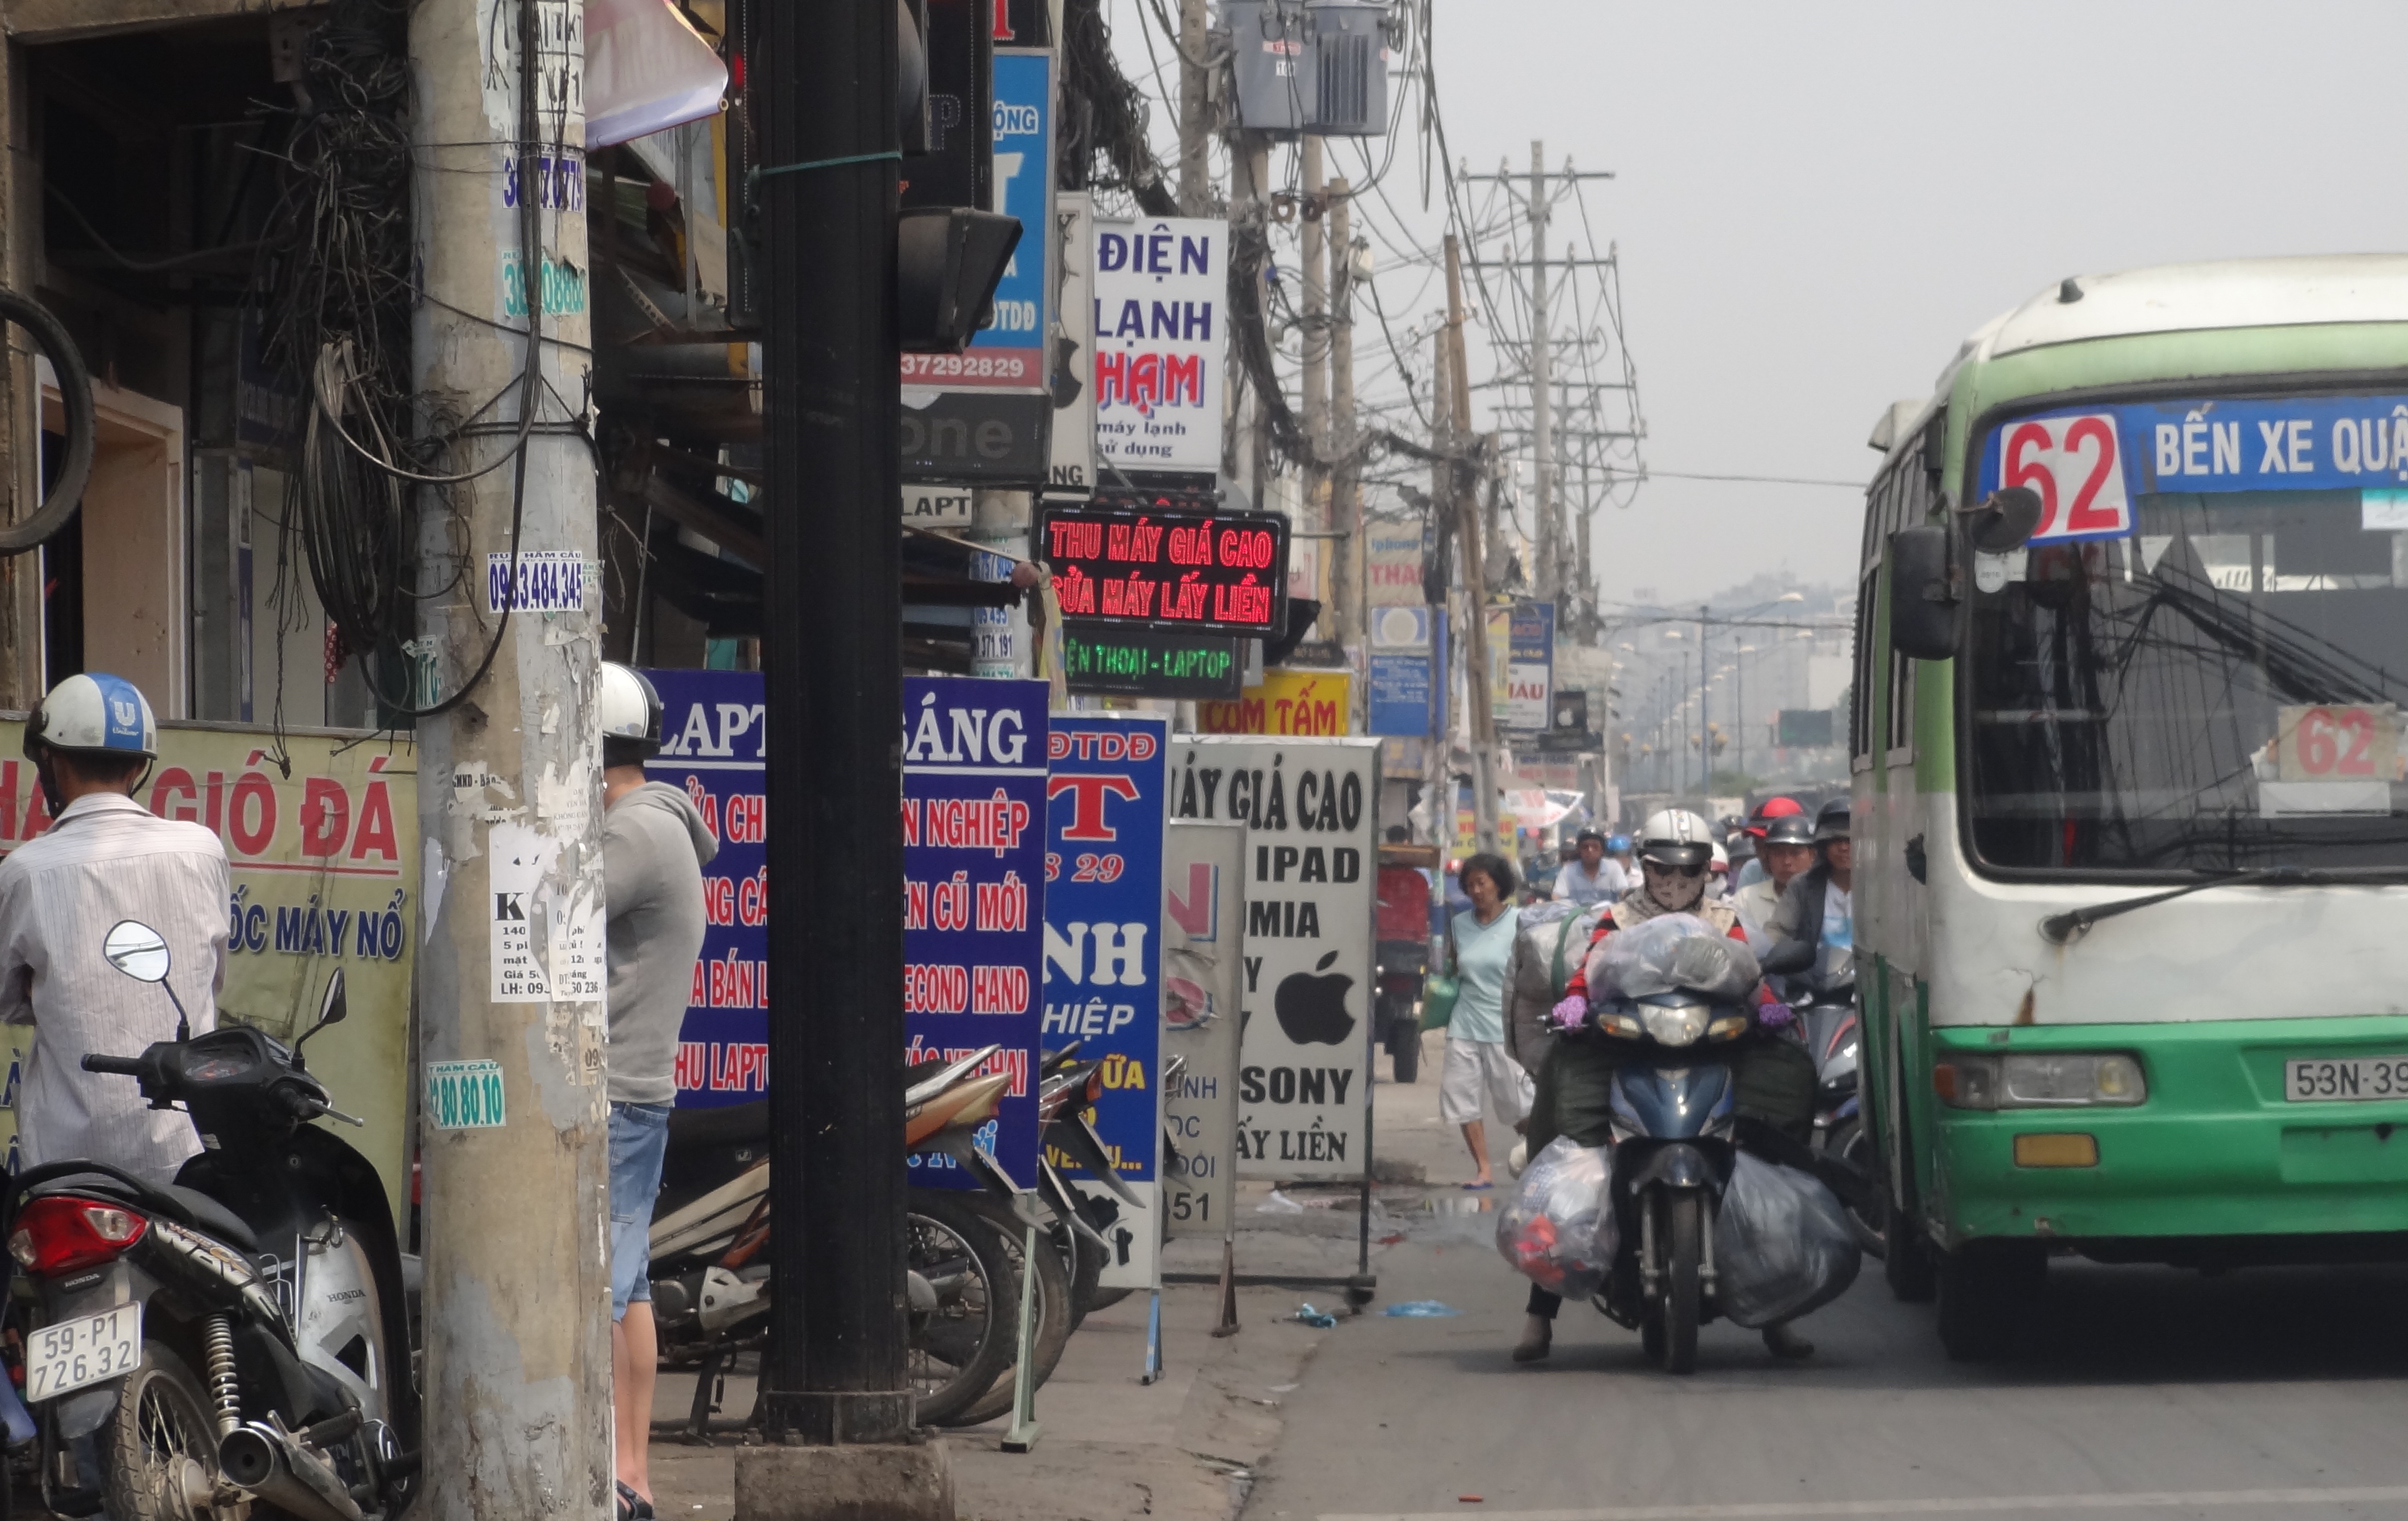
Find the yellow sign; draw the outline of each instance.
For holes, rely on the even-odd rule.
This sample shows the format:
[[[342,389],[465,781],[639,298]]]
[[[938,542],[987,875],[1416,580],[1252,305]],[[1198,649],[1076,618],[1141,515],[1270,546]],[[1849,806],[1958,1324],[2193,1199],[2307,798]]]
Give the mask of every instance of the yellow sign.
[[[1266,672],[1262,685],[1244,688],[1237,700],[1197,702],[1198,732],[1209,734],[1242,734],[1287,737],[1332,737],[1349,734],[1351,673],[1343,670],[1275,668]]]
[[[366,1121],[365,1129],[339,1132],[377,1167],[402,1224],[408,1183],[408,1046],[417,861],[414,750],[409,740],[327,731],[285,734],[280,745],[265,733],[194,725],[161,725],[161,759],[140,796],[160,816],[207,824],[223,841],[231,869],[228,954],[218,1003],[222,1018],[254,1026],[288,1042],[308,1026],[335,967],[346,969],[347,1020],[309,1042],[309,1069],[328,1086],[336,1107]],[[29,761],[0,759],[0,854],[39,835],[51,822]],[[34,1030],[6,1026],[0,1033],[9,1069],[0,1116],[9,1171],[18,1167],[13,1104]],[[22,723],[0,719],[0,756],[21,754]]]

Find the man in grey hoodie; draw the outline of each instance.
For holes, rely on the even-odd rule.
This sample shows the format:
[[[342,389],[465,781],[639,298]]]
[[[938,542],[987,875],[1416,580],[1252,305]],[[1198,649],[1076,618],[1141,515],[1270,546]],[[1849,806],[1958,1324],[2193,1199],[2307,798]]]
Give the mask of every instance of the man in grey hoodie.
[[[607,903],[607,1074],[609,1107],[613,1379],[617,1474],[624,1515],[650,1514],[648,1444],[658,1348],[648,1282],[650,1224],[662,1172],[680,1033],[707,924],[701,870],[717,853],[717,841],[684,791],[647,779],[644,763],[661,745],[661,701],[648,681],[630,667],[605,663],[599,702],[603,728],[604,848]]]

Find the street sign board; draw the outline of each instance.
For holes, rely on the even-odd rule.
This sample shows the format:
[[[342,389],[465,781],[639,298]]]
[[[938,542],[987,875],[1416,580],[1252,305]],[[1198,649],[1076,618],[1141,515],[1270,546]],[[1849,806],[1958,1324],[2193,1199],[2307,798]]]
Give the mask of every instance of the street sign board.
[[[1159,1236],[1158,1159],[1162,1125],[1160,1069],[1163,848],[1168,720],[1157,715],[1063,714],[1054,716],[1048,739],[1042,1045],[1051,1050],[1077,1040],[1082,1061],[1102,1058],[1104,1093],[1095,1107],[1095,1125],[1123,1181],[1140,1199],[1144,1211],[1106,1234],[1115,1248],[1102,1271],[1107,1287],[1152,1287]],[[1058,1151],[1049,1158],[1067,1178],[1083,1171]]]
[[[1063,632],[1065,667],[1069,692],[1080,694],[1118,694],[1188,700],[1232,698],[1240,694],[1243,667],[1240,640],[1226,636],[1192,635],[1144,628],[1128,628],[1066,622]]]
[[[1021,1188],[1035,1186],[1038,1146],[1035,1072],[1042,1013],[1048,720],[1048,682],[911,676],[904,682],[902,829],[904,839],[904,1001],[910,1056],[956,1059],[993,1042],[1005,1048],[984,1069],[1010,1072],[997,1120],[982,1128],[977,1141]],[[971,1187],[974,1182],[950,1157],[911,1157],[914,1184]]]
[[[1207,219],[1157,219],[1142,222],[1098,222],[1096,228],[1094,384],[1098,460],[1126,472],[1213,473],[1221,466],[1224,409],[1224,370],[1228,334],[1223,318],[1228,283],[1226,222]]]
[[[1368,1165],[1373,897],[1377,860],[1378,739],[1305,739],[1181,736],[1172,742],[1170,793],[1172,819],[1240,822],[1246,825],[1238,1157],[1240,1176],[1303,1179],[1361,1176]]]
[[[1039,553],[1053,568],[1054,587],[1066,618],[1261,638],[1278,633],[1284,620],[1283,586],[1289,538],[1289,521],[1278,514],[1148,505],[1048,503],[1039,521]]]
[[[1165,1087],[1165,1126],[1172,1150],[1162,1168],[1162,1198],[1167,1227],[1172,1236],[1224,1234],[1232,1225],[1235,1198],[1240,1009],[1242,993],[1244,827],[1233,823],[1180,822],[1168,826],[1163,911],[1164,1058],[1184,1057],[1182,1074]]]

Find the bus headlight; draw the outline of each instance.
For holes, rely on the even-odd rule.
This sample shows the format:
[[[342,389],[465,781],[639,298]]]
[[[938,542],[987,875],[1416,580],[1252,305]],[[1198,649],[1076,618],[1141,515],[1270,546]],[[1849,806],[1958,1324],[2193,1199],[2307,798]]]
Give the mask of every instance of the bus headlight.
[[[1934,1064],[1934,1093],[1951,1107],[1971,1110],[2098,1107],[2129,1107],[2145,1101],[2147,1084],[2138,1057],[2125,1053],[2035,1052],[2009,1054],[1945,1054]]]

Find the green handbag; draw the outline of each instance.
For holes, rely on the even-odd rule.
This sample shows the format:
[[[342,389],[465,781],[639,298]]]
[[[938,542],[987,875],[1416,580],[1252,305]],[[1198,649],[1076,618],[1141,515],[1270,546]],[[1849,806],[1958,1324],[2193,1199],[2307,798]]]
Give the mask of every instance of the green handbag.
[[[1421,1008],[1420,1028],[1425,1031],[1443,1028],[1449,1025],[1461,990],[1459,978],[1450,974],[1439,974],[1426,978]]]

